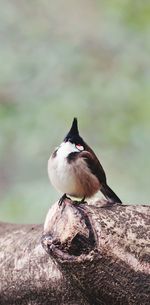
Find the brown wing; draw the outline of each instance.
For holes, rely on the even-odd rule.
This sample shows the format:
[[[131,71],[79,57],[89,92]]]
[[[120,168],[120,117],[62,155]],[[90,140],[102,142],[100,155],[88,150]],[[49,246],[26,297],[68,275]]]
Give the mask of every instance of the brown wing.
[[[105,185],[106,181],[106,176],[102,166],[101,165],[99,161],[93,151],[88,147],[88,148],[90,151],[85,150],[81,152],[80,152],[78,157],[82,158],[86,161],[87,165],[91,171],[98,179],[101,185],[103,182]]]

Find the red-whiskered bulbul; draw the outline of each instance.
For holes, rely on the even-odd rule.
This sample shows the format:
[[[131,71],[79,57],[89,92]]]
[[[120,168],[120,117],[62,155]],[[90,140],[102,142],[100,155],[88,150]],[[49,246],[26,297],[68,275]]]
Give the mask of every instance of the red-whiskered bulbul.
[[[78,198],[84,198],[80,201],[84,202],[84,199],[92,197],[99,189],[107,199],[113,203],[122,203],[118,197],[111,189],[107,184],[106,176],[102,166],[99,161],[92,149],[86,144],[79,134],[77,120],[75,117],[70,130],[59,147],[55,149],[50,158],[48,162],[48,173],[50,180],[52,184],[56,189],[64,194],[59,201],[60,205],[68,195]]]

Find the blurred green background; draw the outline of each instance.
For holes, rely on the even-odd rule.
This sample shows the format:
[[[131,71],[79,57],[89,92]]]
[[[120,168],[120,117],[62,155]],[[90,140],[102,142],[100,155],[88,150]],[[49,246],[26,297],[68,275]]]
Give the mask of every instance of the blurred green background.
[[[107,174],[109,184],[125,203],[146,204],[150,202],[150,189],[149,185],[150,167],[149,153],[150,149],[150,1],[127,1],[59,0],[52,1],[44,0],[33,0],[29,1],[21,0],[0,0],[0,220],[23,223],[32,222],[43,222],[49,206],[60,196],[50,185],[47,175],[47,161],[51,152],[62,140],[70,127],[73,117],[78,116],[80,133],[96,152]]]

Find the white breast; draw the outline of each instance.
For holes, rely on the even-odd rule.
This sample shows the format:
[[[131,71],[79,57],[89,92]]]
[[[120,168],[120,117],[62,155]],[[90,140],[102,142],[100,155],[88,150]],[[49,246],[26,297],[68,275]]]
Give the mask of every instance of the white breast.
[[[81,198],[85,196],[87,198],[92,196],[99,190],[100,186],[99,180],[96,176],[92,174],[87,165],[84,158],[78,158],[70,164],[67,160],[67,156],[72,152],[80,152],[75,145],[69,142],[65,143],[63,142],[59,148],[55,157],[51,156],[48,162],[48,174],[51,182],[54,187],[59,191],[75,197]]]
[[[48,162],[48,173],[50,180],[52,184],[58,191],[72,195],[76,194],[77,185],[76,177],[72,166],[68,163],[67,158],[68,154],[72,152],[78,151],[78,150],[75,146],[75,145],[69,142],[65,143],[63,142],[59,148],[55,157],[54,158],[51,156]]]

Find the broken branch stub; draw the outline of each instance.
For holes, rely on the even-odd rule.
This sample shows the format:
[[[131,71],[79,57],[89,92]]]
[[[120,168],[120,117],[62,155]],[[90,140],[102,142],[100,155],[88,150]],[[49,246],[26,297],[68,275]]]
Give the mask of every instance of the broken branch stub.
[[[94,207],[82,204],[75,204],[70,200],[66,199],[63,205],[60,208],[57,203],[52,207],[48,214],[45,222],[44,231],[42,238],[42,244],[44,248],[61,268],[69,282],[72,282],[74,286],[81,290],[87,300],[92,304],[109,304],[122,305],[137,304],[148,305],[150,298],[150,280],[149,251],[149,242],[147,237],[149,226],[148,214],[150,210],[149,206],[130,206],[111,204],[106,201],[97,202]]]
[[[94,248],[95,244],[95,240],[94,233],[91,226],[88,216],[85,211],[82,205],[75,206],[71,204],[71,201],[67,199],[61,208],[57,203],[51,208],[46,218],[44,229],[44,234],[42,238],[42,243],[47,252],[50,253],[60,250],[62,251],[61,255],[69,258],[69,256],[79,256],[82,254],[86,254],[90,252]]]

